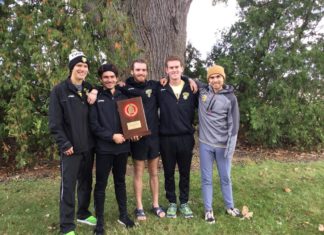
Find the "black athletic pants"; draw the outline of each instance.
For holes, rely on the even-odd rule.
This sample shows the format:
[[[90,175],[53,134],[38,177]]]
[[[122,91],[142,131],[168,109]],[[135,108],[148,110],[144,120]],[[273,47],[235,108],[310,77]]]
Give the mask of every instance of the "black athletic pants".
[[[191,164],[192,158],[192,153],[194,145],[194,139],[193,135],[182,135],[178,136],[160,136],[160,144],[161,156],[164,170],[165,184],[166,197],[170,203],[176,203],[177,201],[175,187],[175,170],[176,164],[178,165],[179,175],[180,175],[179,184],[180,193],[179,198],[181,204],[188,202],[189,195],[190,173]]]
[[[104,212],[105,192],[108,180],[108,176],[112,168],[113,177],[114,181],[115,195],[118,204],[120,216],[121,217],[127,214],[127,205],[126,186],[125,179],[126,169],[127,163],[128,153],[117,154],[119,155],[109,154],[96,154],[96,181],[94,193],[95,208],[97,220],[96,232],[103,231],[104,223]]]
[[[75,229],[74,216],[75,218],[75,190],[77,185],[78,208],[77,217],[80,219],[85,219],[91,215],[90,211],[88,210],[90,203],[92,187],[92,172],[94,157],[93,150],[88,152],[81,153],[79,154],[75,154],[68,156],[61,154],[61,176],[60,199],[60,228],[62,233],[66,233]]]

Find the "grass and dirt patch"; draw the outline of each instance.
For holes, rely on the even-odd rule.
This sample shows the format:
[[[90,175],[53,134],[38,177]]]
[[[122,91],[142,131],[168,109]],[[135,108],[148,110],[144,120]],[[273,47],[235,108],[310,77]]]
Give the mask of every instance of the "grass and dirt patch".
[[[114,189],[111,177],[107,188],[105,210],[106,222],[105,227],[108,234],[235,234],[321,234],[318,230],[319,224],[324,224],[324,161],[297,162],[265,160],[260,161],[246,160],[235,162],[232,169],[232,176],[235,205],[241,209],[245,204],[253,213],[253,217],[249,220],[243,220],[232,218],[225,214],[217,172],[214,170],[214,214],[218,217],[215,225],[206,224],[202,217],[204,212],[201,192],[200,175],[199,170],[193,169],[191,177],[190,204],[195,215],[194,219],[184,219],[179,215],[177,219],[159,219],[148,211],[151,205],[148,182],[148,175],[145,173],[145,180],[143,200],[148,219],[134,229],[126,230],[117,223],[118,211],[114,193]],[[50,174],[46,177],[13,177],[0,183],[0,234],[58,234],[59,230],[58,206],[60,177],[56,168],[56,174]],[[132,185],[132,179],[131,174],[127,176],[128,208],[130,215],[134,218],[133,212],[135,204],[135,200]],[[92,227],[78,224],[76,232],[80,234],[92,234]],[[161,186],[160,195],[160,202],[162,206],[167,206],[167,202],[164,196],[163,183],[163,173],[161,170],[160,175]]]

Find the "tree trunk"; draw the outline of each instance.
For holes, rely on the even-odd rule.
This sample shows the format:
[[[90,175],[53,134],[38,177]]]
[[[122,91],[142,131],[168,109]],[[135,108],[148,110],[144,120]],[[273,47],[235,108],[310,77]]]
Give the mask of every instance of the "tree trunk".
[[[167,56],[174,55],[178,56],[184,61],[185,57],[186,41],[186,32],[187,16],[192,0],[122,0],[123,8],[134,24],[134,33],[135,39],[142,50],[142,56],[148,61],[149,69],[149,79],[157,80],[164,75],[164,62]]]

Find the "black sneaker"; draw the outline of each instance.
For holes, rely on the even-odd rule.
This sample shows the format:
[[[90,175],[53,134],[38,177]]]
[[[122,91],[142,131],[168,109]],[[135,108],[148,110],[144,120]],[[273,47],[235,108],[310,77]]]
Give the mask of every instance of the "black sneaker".
[[[128,215],[121,217],[118,219],[118,223],[119,223],[127,228],[131,228],[135,226],[135,224],[128,216]]]

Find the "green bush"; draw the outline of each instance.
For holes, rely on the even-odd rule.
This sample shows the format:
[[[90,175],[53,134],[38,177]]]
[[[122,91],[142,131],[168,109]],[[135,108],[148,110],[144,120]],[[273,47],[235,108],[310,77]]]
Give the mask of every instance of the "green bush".
[[[21,167],[29,163],[35,163],[39,157],[46,157],[53,158],[57,151],[48,129],[48,112],[49,94],[54,85],[67,78],[69,72],[67,67],[69,52],[74,48],[84,51],[90,61],[90,75],[88,79],[94,84],[96,80],[96,68],[104,61],[111,61],[117,64],[123,75],[126,71],[128,65],[138,52],[136,45],[132,39],[126,16],[119,12],[114,5],[116,1],[102,2],[104,1],[90,2],[82,0],[74,0],[70,1],[26,1],[22,4],[15,1],[6,1],[0,5],[0,63],[0,136],[2,151],[1,157],[8,159],[9,155],[16,160],[17,166]]]
[[[215,44],[211,53],[208,58],[208,64],[215,63],[225,66],[228,83],[235,85],[239,102],[241,117],[241,129],[240,133],[246,142],[269,147],[290,147],[302,150],[319,149],[324,148],[324,72],[323,68],[324,60],[323,52],[324,36],[316,27],[322,18],[323,9],[320,3],[307,0],[301,4],[297,1],[290,0],[282,2],[270,1],[266,4],[261,1],[239,1],[241,12],[240,20],[232,26],[228,33],[223,33],[222,39]]]

